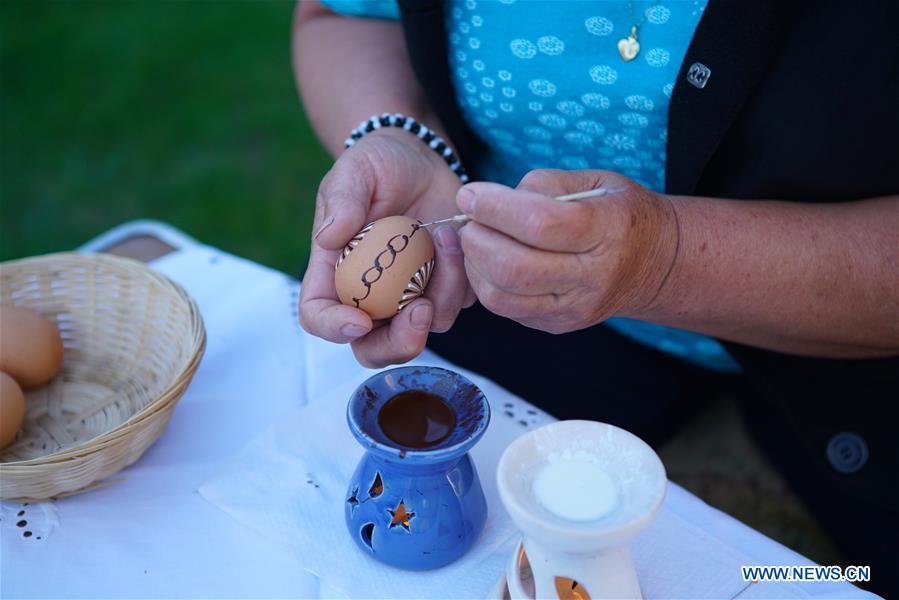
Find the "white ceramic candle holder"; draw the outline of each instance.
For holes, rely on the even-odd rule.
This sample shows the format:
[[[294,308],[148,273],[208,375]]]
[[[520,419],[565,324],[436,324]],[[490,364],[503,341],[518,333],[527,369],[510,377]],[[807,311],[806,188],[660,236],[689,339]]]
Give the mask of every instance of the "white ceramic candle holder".
[[[627,431],[610,425],[591,421],[563,421],[541,427],[519,438],[504,451],[497,470],[498,488],[504,506],[524,536],[496,590],[496,596],[514,599],[555,598],[599,599],[604,598],[641,598],[641,591],[630,555],[629,542],[650,523],[663,501],[667,482],[665,470],[658,456],[646,443]]]

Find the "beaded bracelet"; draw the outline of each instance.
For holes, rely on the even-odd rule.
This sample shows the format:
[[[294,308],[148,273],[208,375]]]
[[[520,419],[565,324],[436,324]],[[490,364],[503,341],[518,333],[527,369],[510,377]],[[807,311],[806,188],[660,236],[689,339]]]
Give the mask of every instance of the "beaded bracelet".
[[[379,117],[375,115],[367,121],[361,122],[357,128],[352,130],[350,137],[345,142],[345,148],[350,148],[364,135],[382,127],[400,127],[415,135],[440,155],[451,169],[459,178],[463,184],[468,182],[469,178],[459,159],[445,141],[428,128],[411,117],[407,117],[399,113],[393,114],[384,113]]]

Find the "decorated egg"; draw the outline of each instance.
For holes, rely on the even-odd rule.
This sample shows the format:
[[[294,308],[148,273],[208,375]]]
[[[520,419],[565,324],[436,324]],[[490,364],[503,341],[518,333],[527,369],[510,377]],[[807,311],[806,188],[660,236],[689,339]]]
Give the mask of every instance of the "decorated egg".
[[[434,268],[434,246],[429,232],[420,226],[420,221],[404,216],[391,216],[368,224],[351,239],[343,250],[336,263],[335,284],[338,296],[343,304],[353,306],[366,312],[374,319],[391,318],[411,302],[423,294]]]

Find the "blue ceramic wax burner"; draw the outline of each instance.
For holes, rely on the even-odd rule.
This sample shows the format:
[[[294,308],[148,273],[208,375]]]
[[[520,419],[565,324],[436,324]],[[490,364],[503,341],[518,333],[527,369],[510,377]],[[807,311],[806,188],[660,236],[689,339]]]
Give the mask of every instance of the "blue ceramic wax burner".
[[[350,398],[347,414],[348,424],[354,436],[366,450],[350,482],[345,503],[345,518],[350,535],[361,549],[376,559],[402,569],[421,570],[441,567],[461,557],[474,543],[483,529],[487,513],[486,502],[475,467],[467,453],[486,431],[490,415],[489,405],[482,391],[463,376],[442,368],[414,366],[391,369],[378,373],[359,386]],[[444,438],[425,448],[405,446],[388,437],[379,423],[379,414],[386,403],[400,393],[414,390],[428,392],[439,397],[455,418],[455,423]]]

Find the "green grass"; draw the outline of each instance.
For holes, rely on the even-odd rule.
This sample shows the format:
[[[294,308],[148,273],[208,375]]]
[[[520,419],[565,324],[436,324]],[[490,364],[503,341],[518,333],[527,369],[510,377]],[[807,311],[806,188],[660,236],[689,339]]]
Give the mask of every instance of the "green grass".
[[[166,221],[207,243],[294,274],[305,264],[315,188],[331,162],[314,137],[300,106],[291,71],[289,45],[293,1],[92,1],[0,1],[0,260],[69,249],[122,222],[142,217]]]

